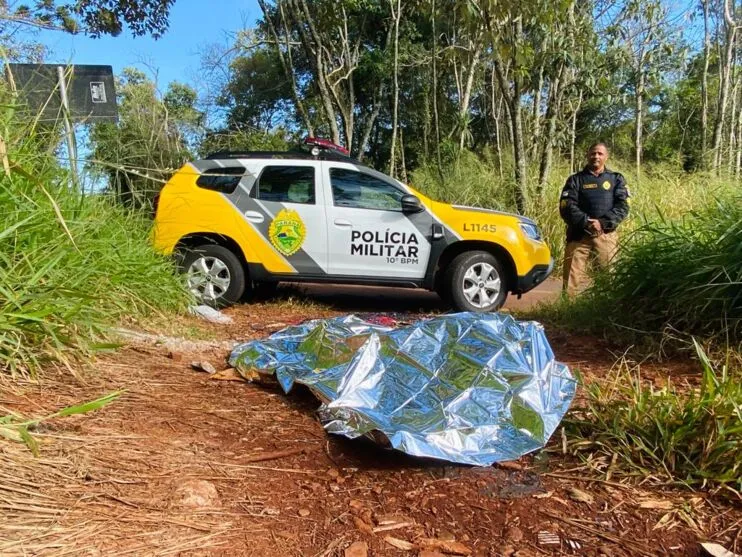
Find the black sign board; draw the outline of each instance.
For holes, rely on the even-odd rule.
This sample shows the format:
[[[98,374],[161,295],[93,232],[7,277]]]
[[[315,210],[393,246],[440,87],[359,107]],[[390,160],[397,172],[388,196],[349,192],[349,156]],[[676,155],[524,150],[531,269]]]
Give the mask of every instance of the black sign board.
[[[66,85],[70,116],[73,121],[82,122],[117,121],[118,116],[112,66],[101,65],[14,64],[7,64],[6,69],[6,77],[11,80],[19,94],[32,111],[41,112],[40,121],[56,120],[61,117],[62,98],[60,92],[59,69],[61,66],[64,81]]]

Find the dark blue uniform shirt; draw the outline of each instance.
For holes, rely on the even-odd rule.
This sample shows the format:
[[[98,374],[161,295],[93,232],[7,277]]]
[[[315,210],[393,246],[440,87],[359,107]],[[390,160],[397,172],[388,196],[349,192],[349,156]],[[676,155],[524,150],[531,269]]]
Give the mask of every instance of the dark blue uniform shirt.
[[[583,170],[569,177],[562,191],[560,199],[560,215],[567,225],[567,241],[579,241],[590,233],[586,230],[588,218],[596,219],[600,221],[603,231],[608,232],[614,231],[629,212],[629,206],[628,199],[630,195],[624,178],[620,173],[605,169],[598,175],[593,174],[586,166]]]

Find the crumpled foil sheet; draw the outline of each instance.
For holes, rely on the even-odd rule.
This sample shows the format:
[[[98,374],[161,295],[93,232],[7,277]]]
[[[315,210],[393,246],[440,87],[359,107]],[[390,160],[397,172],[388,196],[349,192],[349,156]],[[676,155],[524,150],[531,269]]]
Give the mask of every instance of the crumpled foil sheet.
[[[541,325],[535,322],[520,322],[505,314],[458,313],[432,318],[396,328],[368,322],[354,315],[324,320],[314,320],[280,330],[264,341],[251,341],[234,347],[229,363],[248,379],[254,372],[274,375],[287,394],[295,382],[306,385],[323,402],[318,412],[327,431],[351,438],[366,436],[412,455],[481,466],[516,458],[545,446],[570,406],[577,385],[567,366],[556,361]]]

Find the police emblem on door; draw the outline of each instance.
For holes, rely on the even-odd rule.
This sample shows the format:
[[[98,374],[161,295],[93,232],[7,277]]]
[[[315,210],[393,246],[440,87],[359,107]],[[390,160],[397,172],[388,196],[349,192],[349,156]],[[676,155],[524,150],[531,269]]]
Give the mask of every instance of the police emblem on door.
[[[300,249],[306,237],[306,228],[297,211],[289,209],[282,209],[276,216],[271,223],[269,229],[269,237],[272,244],[279,252],[286,256],[290,256]]]

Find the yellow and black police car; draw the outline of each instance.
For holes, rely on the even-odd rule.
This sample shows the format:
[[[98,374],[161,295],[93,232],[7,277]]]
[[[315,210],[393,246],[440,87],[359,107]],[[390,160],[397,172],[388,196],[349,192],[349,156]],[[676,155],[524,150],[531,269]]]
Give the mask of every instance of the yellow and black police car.
[[[523,294],[543,281],[551,272],[554,263],[535,223],[524,217],[492,210],[446,204],[428,198],[412,188],[349,157],[345,149],[319,138],[306,138],[304,150],[281,152],[220,152],[184,166],[164,186],[157,202],[153,241],[160,252],[177,255],[191,291],[204,302],[219,307],[238,302],[249,288],[274,285],[280,281],[361,284],[415,287],[435,290],[460,311],[488,312],[502,307],[508,293]]]

